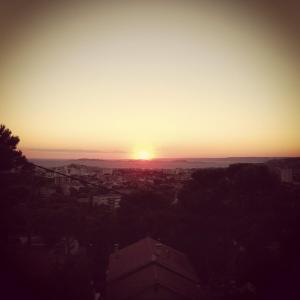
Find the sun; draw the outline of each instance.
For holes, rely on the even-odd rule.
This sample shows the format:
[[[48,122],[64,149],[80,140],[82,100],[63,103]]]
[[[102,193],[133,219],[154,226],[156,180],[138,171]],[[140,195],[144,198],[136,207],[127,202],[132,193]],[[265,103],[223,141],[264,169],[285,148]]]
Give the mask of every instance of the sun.
[[[149,160],[153,158],[153,154],[149,151],[145,150],[141,150],[137,152],[135,156],[137,158],[135,159],[144,160]]]

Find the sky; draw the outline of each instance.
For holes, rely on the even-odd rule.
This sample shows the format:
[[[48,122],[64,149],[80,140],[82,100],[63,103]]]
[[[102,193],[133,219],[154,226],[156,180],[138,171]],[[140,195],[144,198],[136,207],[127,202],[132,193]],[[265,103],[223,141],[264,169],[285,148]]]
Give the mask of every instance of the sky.
[[[300,71],[299,64],[298,23],[293,22],[292,10],[280,6],[270,9],[254,6],[237,5],[229,1],[216,2],[208,1],[126,1],[62,1],[58,4],[50,5],[35,1],[14,1],[15,5],[2,6],[2,33],[0,63],[0,121],[21,138],[20,147],[28,158],[113,158],[204,157],[251,156],[300,156]]]

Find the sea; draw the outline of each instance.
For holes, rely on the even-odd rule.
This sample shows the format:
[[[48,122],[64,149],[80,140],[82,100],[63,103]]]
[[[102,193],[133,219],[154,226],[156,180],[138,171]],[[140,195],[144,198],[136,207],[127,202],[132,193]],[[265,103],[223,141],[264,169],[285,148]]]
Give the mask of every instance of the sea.
[[[119,169],[123,168],[138,169],[174,169],[179,168],[183,169],[212,168],[227,167],[232,164],[239,163],[263,163],[275,158],[267,157],[231,157],[229,158],[202,158],[158,159],[146,160],[118,159],[111,160],[103,159],[73,159],[65,160],[59,159],[29,159],[32,163],[48,168],[64,166],[72,164],[82,165],[101,168],[106,168]]]

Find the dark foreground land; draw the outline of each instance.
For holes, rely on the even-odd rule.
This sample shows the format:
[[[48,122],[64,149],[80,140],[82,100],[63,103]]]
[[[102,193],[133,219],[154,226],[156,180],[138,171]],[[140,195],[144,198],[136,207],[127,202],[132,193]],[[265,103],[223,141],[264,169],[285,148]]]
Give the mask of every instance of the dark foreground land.
[[[300,187],[295,176],[291,179],[281,175],[299,170],[299,159],[291,159],[258,164],[232,164],[228,168],[200,169],[195,171],[190,180],[186,180],[178,192],[176,204],[173,196],[161,190],[159,185],[155,188],[135,191],[122,196],[119,208],[113,209],[106,205],[94,206],[89,203],[80,203],[71,195],[65,195],[59,187],[51,196],[44,195],[40,190],[52,184],[51,179],[38,175],[33,168],[27,167],[12,171],[1,171],[0,176],[1,221],[0,234],[2,292],[7,295],[4,299],[93,299],[95,291],[100,291],[105,296],[105,278],[108,256],[113,250],[113,246],[116,242],[123,247],[147,236],[151,236],[187,254],[201,281],[202,287],[211,299],[300,299],[299,285],[300,253],[299,233],[300,235]]]

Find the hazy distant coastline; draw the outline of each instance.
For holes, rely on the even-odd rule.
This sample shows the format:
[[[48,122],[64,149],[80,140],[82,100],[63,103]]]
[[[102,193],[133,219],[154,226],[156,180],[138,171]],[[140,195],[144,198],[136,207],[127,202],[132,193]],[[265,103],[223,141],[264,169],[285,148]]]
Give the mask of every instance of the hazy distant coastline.
[[[162,169],[185,168],[203,168],[222,167],[226,167],[234,163],[263,163],[275,158],[271,157],[230,157],[228,158],[178,158],[180,159],[168,158],[164,159],[164,158],[149,160],[141,160],[123,159],[115,160],[93,159],[79,158],[81,159],[71,159],[67,160],[61,159],[30,159],[30,161],[36,164],[46,167],[54,167],[66,165],[71,164],[79,164],[96,167],[103,168],[121,168]]]

